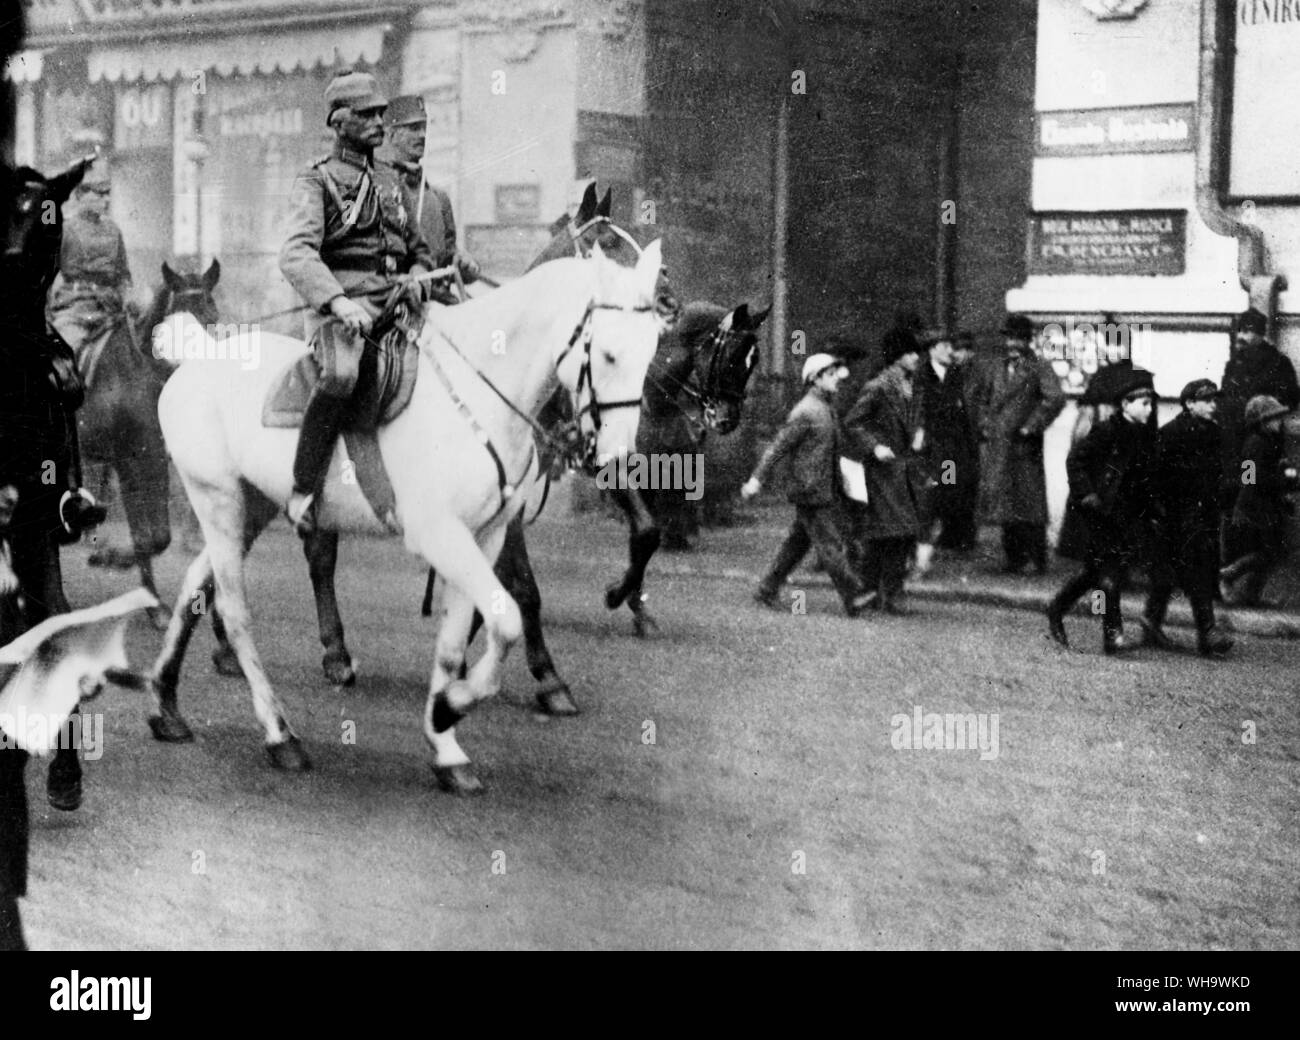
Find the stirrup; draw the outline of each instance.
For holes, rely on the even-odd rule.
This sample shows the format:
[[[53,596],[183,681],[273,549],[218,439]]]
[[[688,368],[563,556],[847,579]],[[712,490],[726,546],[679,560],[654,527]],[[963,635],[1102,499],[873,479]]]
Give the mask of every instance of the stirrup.
[[[285,506],[285,515],[294,531],[301,537],[308,537],[316,532],[316,525],[314,512],[315,502],[315,493],[304,494],[294,490]]]

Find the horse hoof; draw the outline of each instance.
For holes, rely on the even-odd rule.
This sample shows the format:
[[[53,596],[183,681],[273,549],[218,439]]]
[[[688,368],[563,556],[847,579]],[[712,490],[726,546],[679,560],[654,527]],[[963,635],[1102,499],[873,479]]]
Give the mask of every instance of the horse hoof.
[[[171,618],[171,613],[167,608],[160,606],[148,608],[146,612],[150,621],[155,629],[159,631],[165,631],[169,626]]]
[[[289,772],[305,772],[310,770],[312,766],[310,759],[298,738],[292,736],[281,743],[267,745],[267,751],[274,768]]]
[[[332,657],[328,655],[322,659],[322,665],[325,676],[332,684],[342,687],[352,686],[356,680],[356,673],[350,657]]]
[[[540,711],[545,715],[560,717],[570,717],[580,714],[580,709],[572,697],[567,685],[562,683],[554,687],[538,691],[536,695],[536,701]]]
[[[151,716],[148,720],[150,728],[155,738],[161,742],[178,743],[192,742],[194,738],[193,732],[180,714],[173,709],[164,709],[160,715]]]
[[[658,632],[659,628],[656,620],[646,612],[642,611],[634,614],[633,619],[634,631],[637,636],[643,638]]]
[[[236,653],[229,646],[220,647],[212,653],[212,662],[217,673],[222,676],[240,678],[244,675]]]
[[[615,610],[625,602],[627,595],[622,589],[620,584],[616,583],[607,586],[603,599],[608,610]]]
[[[483,793],[485,787],[475,774],[471,765],[459,765],[455,766],[443,767],[433,766],[433,771],[440,789],[448,793],[460,795],[470,795]]]

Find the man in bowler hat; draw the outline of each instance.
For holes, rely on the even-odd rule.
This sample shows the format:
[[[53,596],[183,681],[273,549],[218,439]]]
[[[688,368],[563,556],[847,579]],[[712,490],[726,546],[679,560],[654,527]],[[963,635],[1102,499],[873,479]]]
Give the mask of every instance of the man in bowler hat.
[[[1025,315],[1011,314],[1003,326],[1006,354],[984,385],[979,410],[982,439],[987,442],[980,491],[984,520],[1003,527],[1004,572],[1021,573],[1030,563],[1039,574],[1047,570],[1046,528],[1048,515],[1043,449],[1044,433],[1064,407],[1066,398],[1052,365],[1038,356],[1033,346],[1034,326]]]

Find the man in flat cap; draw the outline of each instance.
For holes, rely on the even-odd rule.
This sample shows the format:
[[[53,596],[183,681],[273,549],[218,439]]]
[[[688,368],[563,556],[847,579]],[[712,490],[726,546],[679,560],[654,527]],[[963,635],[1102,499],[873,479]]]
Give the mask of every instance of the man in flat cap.
[[[1048,513],[1043,448],[1044,433],[1065,406],[1065,395],[1050,363],[1040,357],[1033,347],[1034,325],[1025,315],[1008,315],[1003,328],[1006,350],[1004,361],[996,366],[983,386],[979,409],[982,439],[988,443],[979,493],[985,521],[1002,525],[1006,573],[1021,573],[1030,563],[1039,575],[1047,570],[1046,528]]]
[[[1300,406],[1300,389],[1293,364],[1267,338],[1267,317],[1251,306],[1234,319],[1232,345],[1221,383],[1222,393],[1218,408],[1218,420],[1223,432],[1222,461],[1224,480],[1231,490],[1222,501],[1224,535],[1232,513],[1237,492],[1241,486],[1241,464],[1247,429],[1245,414],[1247,403],[1258,395],[1270,395],[1292,410]]]
[[[384,137],[383,117],[388,103],[369,74],[349,70],[337,74],[324,93],[330,107],[327,123],[338,136],[332,154],[310,164],[295,180],[291,202],[290,230],[280,254],[280,271],[310,306],[307,329],[322,375],[306,410],[294,465],[294,488],[285,512],[301,536],[314,532],[314,504],[358,378],[361,357],[383,302],[383,292],[400,276],[433,270],[433,257],[406,205],[405,190],[394,167],[373,158]],[[419,289],[412,284],[409,306],[419,306]]]
[[[426,145],[427,117],[423,98],[419,95],[402,95],[391,100],[385,114],[388,160],[397,170],[404,188],[407,208],[431,252],[436,267],[441,268],[455,263],[465,281],[473,281],[479,274],[478,264],[466,253],[457,249],[455,222],[450,198],[446,193],[429,184],[422,165]]]
[[[1183,412],[1157,432],[1159,470],[1156,485],[1160,516],[1158,549],[1151,573],[1151,584],[1141,623],[1144,643],[1163,649],[1173,648],[1162,627],[1174,587],[1181,587],[1190,601],[1197,633],[1198,649],[1203,656],[1219,656],[1230,650],[1234,642],[1216,627],[1213,599],[1218,577],[1219,542],[1220,454],[1221,430],[1215,419],[1220,393],[1212,380],[1200,379],[1187,383],[1179,397]]]

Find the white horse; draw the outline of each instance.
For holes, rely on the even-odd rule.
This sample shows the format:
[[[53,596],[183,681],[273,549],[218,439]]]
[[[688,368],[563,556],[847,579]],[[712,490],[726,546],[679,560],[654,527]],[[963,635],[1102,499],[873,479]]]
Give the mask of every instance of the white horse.
[[[521,509],[539,474],[530,422],[559,383],[569,389],[598,458],[616,458],[635,445],[642,386],[660,331],[653,306],[662,253],[655,241],[632,270],[619,266],[597,251],[591,259],[563,259],[542,266],[496,292],[449,309],[431,306],[420,334],[419,376],[408,408],[378,433],[379,447],[393,487],[406,546],[439,575],[436,654],[424,716],[424,732],[433,750],[435,775],[445,789],[464,792],[482,787],[455,738],[454,725],[480,701],[497,693],[505,657],[521,634],[520,610],[492,572],[508,521]],[[194,739],[177,706],[177,684],[186,644],[215,585],[215,603],[248,682],[272,762],[279,768],[302,770],[311,765],[264,670],[253,641],[244,583],[244,559],[252,543],[289,498],[297,431],[264,427],[259,416],[272,381],[304,347],[302,341],[261,333],[254,366],[203,358],[245,357],[250,351],[184,349],[187,358],[164,388],[158,409],[164,435],[202,529],[206,546],[189,568],[149,682],[156,701],[149,725],[159,740],[184,741]],[[336,448],[323,493],[317,499],[318,523],[333,530],[384,533]],[[458,679],[475,608],[485,619],[486,651],[464,679]],[[190,314],[171,317],[158,333],[181,345],[207,335]]]

